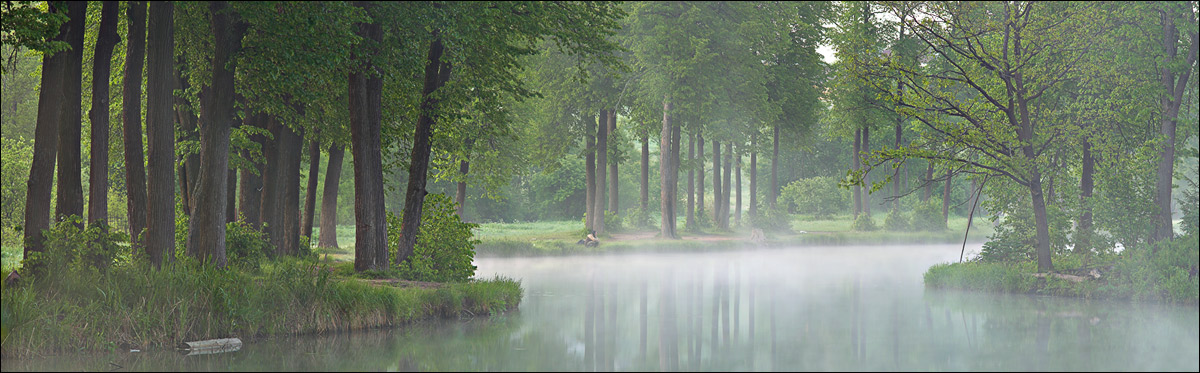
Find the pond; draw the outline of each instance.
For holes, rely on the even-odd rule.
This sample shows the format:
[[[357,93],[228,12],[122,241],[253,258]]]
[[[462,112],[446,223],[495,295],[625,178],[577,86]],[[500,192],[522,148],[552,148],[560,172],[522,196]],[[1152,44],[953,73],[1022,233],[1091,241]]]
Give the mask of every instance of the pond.
[[[505,276],[521,279],[526,293],[518,312],[420,324],[407,328],[254,341],[234,353],[187,357],[171,352],[156,352],[61,356],[24,360],[4,359],[3,370],[448,370],[694,371],[849,370],[1161,370],[1200,371],[1200,322],[1197,307],[1016,295],[925,290],[921,274],[932,264],[958,260],[960,245],[892,245],[749,249],[725,252],[638,254],[528,258],[477,258],[478,277]]]

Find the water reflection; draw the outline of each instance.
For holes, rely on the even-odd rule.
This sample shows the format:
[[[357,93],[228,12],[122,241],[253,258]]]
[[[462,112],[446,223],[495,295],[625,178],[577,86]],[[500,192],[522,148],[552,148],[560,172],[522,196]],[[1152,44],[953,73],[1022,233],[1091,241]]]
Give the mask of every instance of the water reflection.
[[[498,370],[571,371],[1017,370],[1200,370],[1200,325],[1196,308],[1013,295],[926,291],[920,277],[929,264],[957,259],[958,246],[947,245],[776,249],[702,254],[661,254],[477,260],[481,277],[500,274],[521,279],[527,291],[520,311],[496,317],[428,324],[407,328],[266,341],[248,341],[241,352],[187,358],[174,353],[156,353],[71,356],[31,360],[3,359],[3,370],[110,370],[112,362],[127,370],[363,370],[421,371]]]

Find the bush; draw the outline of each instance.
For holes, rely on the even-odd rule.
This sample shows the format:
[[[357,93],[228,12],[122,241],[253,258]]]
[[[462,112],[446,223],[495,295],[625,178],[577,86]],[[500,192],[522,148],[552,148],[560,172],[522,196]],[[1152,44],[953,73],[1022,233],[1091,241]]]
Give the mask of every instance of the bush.
[[[1198,224],[1200,224],[1200,200],[1198,200],[1198,185],[1196,180],[1187,179],[1190,188],[1183,188],[1183,197],[1179,204],[1182,211],[1182,228],[1185,235],[1192,236],[1196,236],[1198,232]]]
[[[764,206],[756,211],[757,216],[751,217],[750,222],[752,227],[770,231],[783,232],[791,231],[791,216],[778,205],[774,209],[768,208]]]
[[[631,208],[626,210],[625,217],[625,225],[633,229],[644,229],[657,228],[651,219],[649,212],[642,209],[638,207]]]
[[[814,215],[819,218],[825,218],[835,213],[846,210],[849,199],[849,191],[839,188],[837,179],[830,177],[814,177],[794,181],[783,188],[779,199],[785,206],[794,205],[798,213]]]
[[[401,277],[410,280],[440,282],[458,282],[465,281],[472,277],[476,268],[472,263],[475,252],[474,245],[479,244],[479,240],[473,238],[472,229],[478,227],[478,224],[462,222],[455,211],[455,204],[451,198],[441,194],[427,194],[424,200],[421,223],[414,251],[410,257],[400,264],[398,269]],[[389,212],[387,217],[389,248],[398,246],[402,220]]]
[[[901,213],[899,209],[892,209],[885,219],[884,226],[886,230],[895,232],[900,231],[905,231],[910,229],[910,219],[906,214]]]
[[[605,211],[604,229],[608,232],[621,232],[624,228],[621,217],[619,215],[616,211]]]
[[[21,244],[19,230],[23,227],[24,212],[27,189],[27,184],[33,152],[33,141],[21,139],[12,139],[5,137],[0,144],[0,181],[0,226],[3,226],[3,244]]]
[[[113,229],[103,222],[96,222],[81,230],[83,219],[75,214],[56,223],[44,233],[44,251],[31,253],[29,257],[24,258],[22,264],[23,268],[42,267],[42,273],[59,274],[87,270],[105,271],[118,262],[129,262],[132,258],[131,251],[125,243],[129,241],[127,234],[119,229]]]
[[[924,202],[919,202],[915,208],[910,223],[913,230],[936,232],[943,231],[947,229],[946,221],[943,217],[941,210],[941,201],[932,198]]]
[[[228,264],[246,269],[259,269],[261,261],[273,253],[274,249],[266,233],[241,220],[227,223],[226,228],[226,252]],[[304,252],[305,247],[300,248]]]
[[[873,220],[869,214],[862,214],[856,219],[855,219],[852,225],[852,230],[862,232],[866,232],[878,230],[878,227]]]

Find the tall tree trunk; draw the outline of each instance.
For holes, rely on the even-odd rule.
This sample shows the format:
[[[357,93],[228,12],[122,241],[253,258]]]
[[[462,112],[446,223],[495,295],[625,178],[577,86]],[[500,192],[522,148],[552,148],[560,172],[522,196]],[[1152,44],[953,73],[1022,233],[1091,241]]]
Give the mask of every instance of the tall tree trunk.
[[[596,184],[595,180],[596,174],[596,165],[595,158],[596,150],[595,137],[597,124],[594,116],[590,115],[583,115],[586,127],[585,134],[586,147],[585,150],[585,187],[586,191],[585,206],[585,229],[589,231],[593,229],[596,212],[594,212],[596,196]]]
[[[722,200],[722,195],[723,193],[721,181],[721,148],[718,142],[714,139],[712,142],[713,154],[713,198],[714,200],[712,212],[712,221],[715,227],[720,228],[721,212],[720,203]]]
[[[929,161],[928,164],[925,177],[924,192],[921,201],[923,202],[928,201],[931,196],[932,191],[933,177],[934,166],[932,161]]]
[[[640,199],[642,212],[643,214],[647,213],[649,196],[648,189],[649,163],[649,143],[647,134],[643,134],[641,138],[641,177],[640,181],[641,191]]]
[[[673,122],[671,127],[670,156],[671,163],[670,178],[671,182],[670,186],[671,212],[672,219],[670,220],[671,230],[675,235],[674,237],[678,238],[678,231],[676,221],[677,212],[679,183],[679,172],[681,164],[681,149],[682,151],[681,127],[678,122]]]
[[[742,177],[742,164],[741,160],[742,158],[739,153],[735,158],[734,162],[735,168],[734,181],[735,179],[735,191],[734,195],[736,200],[735,207],[735,219],[737,227],[742,225],[742,185],[741,181]],[[740,146],[738,151],[742,150]]]
[[[109,146],[109,80],[113,50],[119,39],[117,31],[118,5],[116,1],[104,1],[102,5],[100,25],[95,46],[93,61],[92,105],[89,115],[91,126],[91,154],[89,174],[88,222],[107,221],[108,195],[109,182],[108,178]]]
[[[153,2],[149,8],[149,30],[147,56],[147,148],[148,161],[147,194],[148,199],[146,245],[147,253],[151,263],[158,268],[164,259],[173,262],[175,250],[175,153],[174,102],[173,91],[175,87],[173,2]]]
[[[694,218],[695,214],[695,177],[696,171],[689,166],[687,178],[687,194],[686,199],[687,203],[686,210],[685,227],[689,230],[695,231],[697,228]],[[690,132],[688,139],[688,158],[690,164],[695,158],[695,134]]]
[[[126,59],[123,86],[123,138],[126,175],[125,181],[127,193],[127,216],[129,223],[129,233],[132,245],[141,246],[143,242],[139,235],[146,226],[147,212],[146,177],[143,154],[141,114],[141,93],[142,75],[146,36],[147,3],[143,1],[133,1],[128,4],[127,14],[128,20],[128,33],[126,39]]]
[[[1164,59],[1160,69],[1161,86],[1165,89],[1160,98],[1162,113],[1160,124],[1160,134],[1164,139],[1163,147],[1159,153],[1155,202],[1158,208],[1157,221],[1154,240],[1163,240],[1172,238],[1174,233],[1171,206],[1172,200],[1173,168],[1175,157],[1176,128],[1180,107],[1192,70],[1191,66],[1195,65],[1200,40],[1197,29],[1197,21],[1190,4],[1170,3],[1163,3],[1164,8],[1160,12],[1161,23],[1163,35],[1162,44]],[[1187,12],[1188,33],[1191,41],[1185,63],[1180,66],[1187,66],[1178,77],[1172,69],[1174,60],[1178,53],[1179,32],[1176,25],[1177,10]]]
[[[721,229],[730,229],[730,206],[732,191],[731,179],[733,147],[732,142],[726,143],[726,151],[723,156],[724,158],[724,163],[722,179],[722,185],[721,220]]]
[[[597,215],[593,223],[593,229],[597,234],[604,233],[604,222],[606,211],[605,200],[607,153],[608,148],[607,141],[608,135],[607,124],[609,114],[607,110],[602,109],[599,113],[598,129],[597,134],[597,151],[596,160],[597,164],[596,175],[595,207],[593,209]]]
[[[82,60],[84,36],[86,21],[86,2],[69,3],[68,14],[71,21],[83,22],[80,27],[70,27],[65,39],[71,49],[61,52],[66,54],[65,71],[62,89],[64,98],[62,120],[59,129],[59,137],[57,153],[57,187],[56,215],[59,219],[73,215],[83,217],[83,198],[81,174],[81,140]]]
[[[265,188],[264,178],[270,170],[264,165],[260,165],[256,161],[253,165],[254,170],[243,169],[239,171],[238,214],[240,219],[257,228],[261,226],[261,216],[262,192]],[[263,129],[267,129],[266,115],[261,113],[252,115],[245,119],[243,125],[257,127]],[[262,158],[271,158],[268,147],[268,141],[265,136],[256,134],[249,138],[260,146]],[[247,159],[254,159],[246,149],[243,153],[243,157]]]
[[[661,237],[665,239],[672,239],[677,237],[674,228],[675,224],[674,199],[672,188],[676,185],[671,181],[674,176],[672,167],[674,161],[671,154],[673,132],[671,120],[671,103],[668,97],[664,97],[662,129],[660,139],[660,200],[661,214],[660,229]]]
[[[30,258],[44,251],[44,239],[43,232],[49,228],[52,191],[63,102],[62,85],[67,54],[59,51],[42,59],[41,89],[39,93],[38,110],[36,121],[33,157],[27,181],[26,203],[24,213],[24,258]],[[82,26],[81,20],[75,23],[65,22],[60,26],[58,34],[51,40],[63,41],[71,28]],[[49,13],[56,13],[61,3],[49,2]],[[42,267],[32,262],[28,268],[31,273],[41,272]]]
[[[321,149],[314,136],[314,140],[310,141],[309,154],[310,159],[308,180],[306,189],[304,209],[304,218],[301,220],[300,235],[309,238],[311,243],[317,192]]]
[[[1038,270],[1039,273],[1046,273],[1054,270],[1051,258],[1051,252],[1049,240],[1048,223],[1047,213],[1040,180],[1041,176],[1034,165],[1031,175],[1031,179],[1029,183],[1029,189],[1031,194],[1035,215],[1036,231]]]
[[[771,163],[770,188],[768,195],[768,204],[769,208],[775,209],[777,197],[779,192],[778,179],[777,180],[779,157],[779,143],[780,129],[778,125],[775,125],[773,129],[773,151]]]
[[[757,217],[757,141],[756,143],[757,133],[752,133],[751,138],[750,166],[749,195],[750,195],[748,216],[751,222],[755,222]]]
[[[381,105],[382,81],[377,68],[364,59],[349,75],[348,96],[349,115],[351,126],[355,201],[356,245],[354,267],[356,271],[388,269],[390,264],[388,256],[387,225],[384,207],[381,142]],[[358,24],[356,35],[379,43],[382,39],[382,31],[378,22]],[[355,6],[370,10],[374,5],[364,2],[355,2]],[[379,50],[372,50],[371,55],[377,54]]]
[[[869,217],[871,213],[871,206],[870,189],[871,183],[869,177],[869,169],[866,169],[863,175],[864,191],[861,195],[863,211]],[[862,141],[860,157],[860,161],[866,160],[870,153],[869,128],[864,127],[862,131]]]
[[[943,191],[942,209],[943,221],[948,221],[948,210],[950,203],[951,182],[953,177],[952,170],[948,169],[946,173]]]
[[[332,145],[329,150],[329,156],[324,185],[321,208],[320,233],[318,247],[327,248],[335,248],[339,247],[337,239],[337,220],[338,214],[337,199],[344,153],[344,148],[340,145]]]
[[[281,127],[281,140],[279,144],[279,162],[281,175],[282,191],[279,196],[280,200],[277,209],[281,226],[276,232],[280,233],[280,244],[277,248],[277,254],[294,256],[300,253],[299,241],[300,233],[300,198],[299,194],[300,172],[303,142],[303,133],[294,131],[286,126]]]
[[[283,126],[275,116],[267,116],[266,121],[266,129],[271,133],[271,139],[266,140],[263,152],[266,162],[263,169],[262,180],[262,188],[260,195],[259,222],[271,243],[277,248],[280,246],[280,235],[278,231],[282,226],[281,217],[279,211],[280,195],[283,187],[282,172],[283,168],[281,161],[280,149],[283,138]]]
[[[618,166],[619,160],[616,156],[615,150],[613,156],[609,160],[609,193],[608,210],[619,214],[618,173]],[[615,108],[609,111],[608,126],[608,134],[611,138],[616,130],[616,124],[617,112]],[[616,143],[610,145],[616,149]]]
[[[226,184],[227,191],[226,197],[225,222],[227,223],[237,221],[237,213],[236,209],[237,197],[237,190],[238,186],[237,179],[238,172],[235,168],[231,168],[227,171]]]
[[[704,181],[705,177],[704,139],[701,130],[696,131],[697,150],[696,157],[699,168],[697,170],[697,187],[696,212],[697,216],[703,216],[705,213],[705,185]]]
[[[209,4],[213,38],[212,81],[208,95],[202,99],[201,128],[201,147],[200,152],[201,164],[194,202],[195,209],[190,222],[187,252],[203,262],[210,262],[220,268],[226,267],[225,227],[225,210],[231,125],[234,115],[234,76],[236,72],[236,61],[233,57],[241,47],[241,39],[248,25],[232,18],[237,14],[230,11],[227,2],[214,2]]]
[[[853,135],[854,137],[852,143],[852,169],[856,172],[860,170],[860,163],[861,135],[862,129],[855,129]],[[853,188],[852,196],[853,202],[853,219],[857,219],[862,210],[861,186],[855,185]]]
[[[1075,243],[1074,250],[1078,253],[1090,252],[1091,248],[1092,225],[1093,221],[1092,216],[1091,198],[1094,190],[1094,182],[1093,178],[1094,170],[1094,160],[1091,150],[1091,145],[1089,141],[1085,139],[1082,144],[1082,159],[1080,185],[1080,204],[1082,213],[1079,218],[1076,226]]]
[[[425,189],[431,148],[431,139],[438,102],[433,93],[444,85],[448,79],[452,68],[448,62],[442,61],[443,47],[439,33],[435,30],[430,45],[425,72],[421,106],[414,137],[404,211],[396,259],[396,263],[404,263],[413,252],[420,226],[424,197],[429,192]]]

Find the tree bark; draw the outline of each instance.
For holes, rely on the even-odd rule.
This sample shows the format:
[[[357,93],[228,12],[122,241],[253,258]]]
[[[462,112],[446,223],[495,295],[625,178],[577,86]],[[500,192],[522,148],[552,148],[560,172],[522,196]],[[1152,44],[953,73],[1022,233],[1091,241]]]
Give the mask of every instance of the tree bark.
[[[141,114],[141,85],[146,36],[147,3],[143,1],[135,1],[128,4],[127,16],[129,25],[126,41],[126,55],[123,96],[123,135],[127,198],[127,215],[129,223],[129,233],[132,245],[141,246],[143,242],[139,236],[146,226],[147,212],[146,177],[143,154]]]
[[[721,212],[720,203],[722,199],[721,168],[721,148],[718,142],[715,139],[712,141],[713,155],[712,161],[713,165],[713,195],[714,201],[712,211],[712,221],[715,227],[720,228]]]
[[[724,154],[724,165],[722,179],[723,186],[722,187],[721,218],[721,229],[730,229],[730,207],[732,191],[731,176],[733,166],[732,163],[733,147],[732,142],[726,143],[726,151]]]
[[[864,192],[861,195],[863,212],[870,217],[871,211],[871,204],[870,191],[871,183],[869,177],[869,169],[866,169],[863,175]],[[862,141],[861,152],[859,156],[860,161],[865,159],[870,155],[869,128],[865,126],[862,131]]]
[[[234,76],[236,72],[236,61],[233,57],[241,47],[241,40],[247,26],[244,22],[235,19],[226,2],[214,2],[209,4],[213,37],[212,81],[208,95],[202,98],[200,167],[194,202],[195,209],[190,223],[187,252],[200,260],[223,268],[227,265],[225,241],[225,216],[229,151],[231,123],[234,118]]]
[[[286,126],[281,126],[281,137],[279,145],[279,160],[282,188],[277,206],[278,216],[280,223],[279,229],[273,231],[279,234],[279,244],[276,248],[278,254],[294,256],[300,254],[299,238],[300,234],[300,198],[299,193],[300,175],[303,141],[303,132],[297,132]]]
[[[308,237],[311,242],[313,228],[317,189],[321,148],[315,139],[310,141],[309,154],[310,162],[308,180],[305,197],[304,213],[304,217],[301,221],[301,236]]]
[[[425,71],[421,106],[414,137],[404,211],[396,259],[396,263],[404,263],[413,252],[419,230],[424,197],[429,192],[425,189],[431,148],[431,139],[438,102],[432,95],[435,91],[443,86],[448,79],[452,67],[446,62],[442,62],[443,47],[440,36],[435,29],[430,46]]]
[[[158,268],[164,260],[173,262],[175,250],[175,162],[173,90],[175,86],[173,2],[154,2],[149,7],[149,28],[147,56],[147,151],[148,158],[147,189],[148,204],[147,215],[146,250],[151,263]]]
[[[65,51],[43,57],[42,61],[41,88],[39,93],[38,110],[34,138],[34,151],[27,181],[26,203],[24,213],[24,258],[30,258],[44,251],[44,239],[43,232],[48,229],[50,224],[51,198],[56,159],[63,102],[62,86],[66,57]],[[71,26],[79,27],[78,23],[65,22],[60,26],[58,34],[51,40],[58,41],[64,40]],[[28,268],[31,273],[41,272],[42,267],[34,262]],[[49,13],[55,13],[61,3],[49,2]]]
[[[95,46],[93,61],[92,107],[89,113],[91,125],[91,154],[89,174],[88,222],[107,221],[108,195],[109,182],[108,178],[109,146],[109,80],[113,50],[119,39],[117,31],[118,3],[114,1],[104,1],[102,5],[100,25]]]
[[[608,136],[607,125],[609,114],[607,110],[602,109],[599,113],[598,129],[597,134],[597,143],[596,164],[597,162],[596,177],[595,206],[593,209],[597,215],[593,221],[593,229],[597,234],[604,233],[604,222],[606,211],[605,200],[607,153],[608,147],[607,140]]]
[[[381,108],[382,81],[378,68],[365,61],[359,61],[360,65],[349,74],[348,99],[351,133],[354,176],[356,237],[355,246],[355,271],[376,270],[386,270],[390,266],[387,236],[387,225],[384,204],[381,143]],[[378,22],[359,23],[356,35],[379,43],[382,39],[382,31]],[[365,2],[356,2],[355,6],[369,10],[374,6]],[[372,50],[370,54],[377,54],[379,50]]]
[[[609,159],[609,201],[608,210],[619,214],[618,173],[618,167],[619,159],[614,151],[613,157]],[[609,111],[608,126],[608,132],[610,138],[616,130],[616,124],[617,112],[615,108]],[[616,143],[610,145],[615,148]]]
[[[925,178],[924,192],[921,201],[923,202],[928,201],[931,196],[932,192],[933,175],[934,167],[933,162],[929,160],[927,168]]]
[[[1092,224],[1093,222],[1092,216],[1091,199],[1094,188],[1094,182],[1093,178],[1094,170],[1094,160],[1091,150],[1091,145],[1089,141],[1085,139],[1082,144],[1082,153],[1080,187],[1080,204],[1082,213],[1079,218],[1076,226],[1075,243],[1074,250],[1078,253],[1090,252],[1091,248]]]
[[[677,238],[675,230],[675,218],[673,189],[675,185],[672,180],[677,170],[672,168],[674,161],[671,154],[673,132],[671,120],[671,103],[668,97],[664,97],[662,129],[660,139],[660,202],[661,214],[660,229],[661,237],[670,239]]]
[[[647,213],[648,207],[648,187],[649,165],[649,143],[647,134],[643,134],[641,138],[641,180],[640,178],[641,193],[640,198],[642,213]]]
[[[1154,237],[1154,241],[1170,239],[1174,234],[1171,206],[1177,120],[1184,92],[1189,81],[1193,66],[1197,59],[1199,41],[1197,27],[1197,20],[1189,4],[1186,8],[1188,15],[1188,32],[1191,42],[1186,59],[1186,68],[1177,78],[1175,72],[1171,70],[1172,64],[1178,53],[1178,31],[1175,24],[1175,19],[1178,15],[1169,7],[1179,7],[1173,3],[1164,3],[1164,9],[1160,11],[1162,29],[1163,33],[1162,46],[1165,60],[1160,66],[1160,77],[1164,91],[1160,97],[1162,112],[1160,123],[1160,134],[1164,139],[1163,147],[1159,153],[1155,202],[1158,208],[1156,229]]]
[[[735,205],[735,221],[737,226],[742,226],[742,185],[741,181],[742,175],[741,159],[743,159],[739,153],[735,158],[734,162],[735,168],[734,178],[735,182],[735,191],[734,195],[736,200]]]
[[[704,181],[705,177],[704,139],[701,131],[697,130],[696,134],[697,148],[696,159],[698,159],[697,180],[697,187],[696,212],[697,216],[701,216],[705,214],[705,185]]]
[[[265,188],[263,181],[269,170],[265,165],[260,165],[256,162],[254,166],[255,171],[245,169],[239,170],[238,214],[240,219],[257,228],[261,227],[261,216],[262,192]],[[255,114],[245,119],[243,125],[266,129],[266,114]],[[268,141],[264,135],[251,135],[250,139],[260,146],[263,158],[271,158],[268,147]],[[243,152],[243,158],[252,159],[248,150]]]
[[[943,221],[948,221],[948,210],[950,203],[951,182],[953,176],[952,171],[948,169],[946,173],[943,191],[942,212],[943,217]]]
[[[779,143],[780,129],[778,125],[775,125],[773,129],[773,151],[771,163],[770,188],[768,195],[768,207],[774,209],[775,209],[777,197],[779,192],[778,179],[777,180],[779,157]]]
[[[585,132],[586,149],[585,150],[585,187],[586,191],[585,212],[585,229],[591,231],[594,226],[593,222],[596,215],[594,210],[596,197],[596,185],[595,181],[596,173],[596,164],[595,159],[596,149],[595,138],[597,124],[593,115],[583,115],[586,127]]]
[[[236,205],[237,201],[237,177],[238,173],[236,169],[230,168],[227,172],[226,183],[227,193],[226,197],[225,222],[227,223],[236,221],[237,219]]]
[[[328,150],[329,156],[322,197],[320,227],[320,232],[318,247],[327,248],[335,248],[339,247],[337,239],[337,218],[338,214],[337,199],[344,153],[344,146],[334,145]]]
[[[280,233],[276,231],[283,226],[279,210],[280,196],[283,187],[281,158],[280,153],[281,142],[283,141],[283,126],[275,116],[266,116],[266,129],[271,133],[271,139],[265,141],[263,152],[266,162],[263,169],[262,180],[262,188],[260,195],[259,222],[272,245],[277,248],[280,246]]]
[[[856,172],[860,170],[860,158],[859,158],[861,146],[861,129],[855,129],[854,131],[852,145],[852,169]],[[853,202],[853,219],[857,219],[862,210],[861,186],[855,185],[853,188],[852,196]]]
[[[198,177],[199,155],[195,152],[184,157],[183,163],[180,167],[180,191],[184,214],[191,217],[193,191]],[[178,142],[187,139],[194,139],[194,133],[198,132],[197,117],[190,109],[192,104],[183,97],[175,96],[175,107],[181,108],[175,112],[178,126],[185,131],[179,138]],[[184,56],[180,56],[176,61],[177,66],[181,67],[177,72],[177,87],[181,90],[188,90],[190,85],[182,68],[185,60]],[[253,219],[259,219],[256,213]]]
[[[82,61],[84,34],[86,27],[86,2],[69,3],[68,10],[69,22],[79,22],[80,27],[70,27],[65,39],[71,49],[61,52],[66,54],[65,71],[62,90],[64,98],[62,120],[59,129],[59,137],[57,153],[57,189],[56,216],[60,219],[73,215],[83,217],[83,198],[81,174],[82,163],[81,158],[81,130]]]
[[[748,214],[751,222],[753,223],[757,217],[757,146],[756,137],[757,133],[752,133],[751,138],[750,167],[749,193],[750,197],[749,201]]]
[[[685,227],[689,230],[698,230],[694,220],[695,212],[695,170],[689,166],[687,178],[687,186]],[[695,138],[695,133],[690,133],[688,139],[688,157],[690,164],[695,158],[695,148],[694,144]]]

